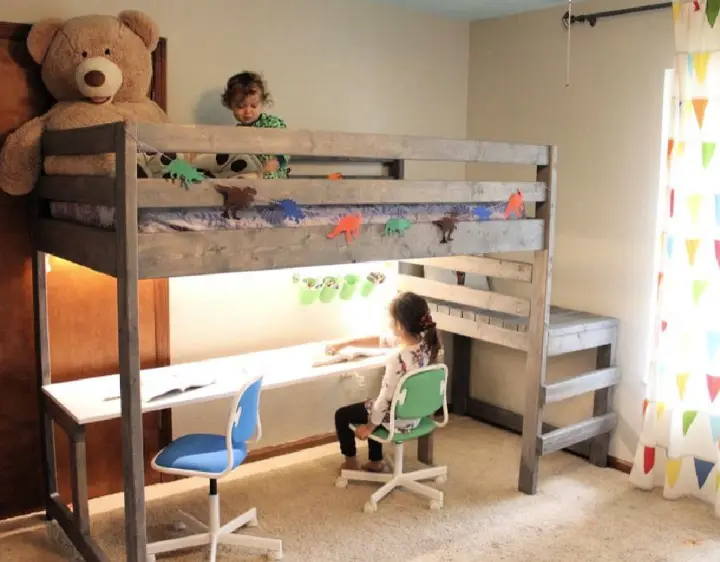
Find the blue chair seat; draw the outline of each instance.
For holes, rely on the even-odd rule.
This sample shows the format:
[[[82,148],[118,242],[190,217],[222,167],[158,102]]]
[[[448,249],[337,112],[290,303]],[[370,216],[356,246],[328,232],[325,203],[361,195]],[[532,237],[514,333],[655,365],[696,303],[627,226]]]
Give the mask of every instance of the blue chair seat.
[[[228,460],[227,437],[223,435],[205,434],[193,434],[180,437],[165,448],[155,459],[155,464],[159,467],[176,470],[192,471],[207,474],[220,474],[228,470]],[[245,459],[247,455],[247,447],[244,443],[233,446],[233,469],[240,465]]]

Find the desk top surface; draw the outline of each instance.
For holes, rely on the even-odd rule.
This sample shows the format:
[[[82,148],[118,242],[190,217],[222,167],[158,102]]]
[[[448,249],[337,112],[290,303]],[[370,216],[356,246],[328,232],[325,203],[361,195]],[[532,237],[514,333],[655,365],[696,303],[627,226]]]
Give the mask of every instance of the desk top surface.
[[[263,374],[263,389],[282,387],[330,376],[337,376],[354,372],[381,369],[385,364],[386,356],[377,356],[317,367],[313,367],[314,360],[323,355],[325,343],[318,343],[179,364],[157,368],[142,370],[140,374],[141,385],[149,376],[157,383],[156,377],[166,377],[211,372],[216,382],[203,387],[167,395],[147,401],[142,402],[143,413],[230,397],[235,395],[251,377]],[[82,425],[121,417],[121,402],[119,398],[106,398],[119,391],[119,374],[46,385],[42,391],[78,423]]]

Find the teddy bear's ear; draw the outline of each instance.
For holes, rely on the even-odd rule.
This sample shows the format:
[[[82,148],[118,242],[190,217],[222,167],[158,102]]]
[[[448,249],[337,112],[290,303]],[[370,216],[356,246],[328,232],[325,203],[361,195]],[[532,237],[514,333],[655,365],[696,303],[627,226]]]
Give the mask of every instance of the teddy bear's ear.
[[[64,22],[58,19],[46,19],[33,25],[29,33],[26,43],[30,54],[34,61],[40,64],[44,61],[46,54],[56,34],[62,29]]]
[[[128,10],[119,12],[118,19],[140,37],[150,52],[154,51],[157,46],[159,38],[159,31],[158,27],[150,17],[141,11],[133,10]]]

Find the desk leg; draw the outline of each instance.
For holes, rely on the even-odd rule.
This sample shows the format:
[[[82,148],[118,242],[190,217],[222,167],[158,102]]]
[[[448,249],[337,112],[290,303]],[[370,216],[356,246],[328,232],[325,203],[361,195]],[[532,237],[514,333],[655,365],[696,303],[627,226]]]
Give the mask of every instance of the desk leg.
[[[433,457],[434,447],[433,440],[434,434],[432,433],[418,439],[418,460],[423,463],[427,465],[433,465],[434,462]]]
[[[90,533],[88,489],[87,471],[85,429],[83,425],[71,441],[70,448],[71,480],[73,513],[75,524],[82,535]]]

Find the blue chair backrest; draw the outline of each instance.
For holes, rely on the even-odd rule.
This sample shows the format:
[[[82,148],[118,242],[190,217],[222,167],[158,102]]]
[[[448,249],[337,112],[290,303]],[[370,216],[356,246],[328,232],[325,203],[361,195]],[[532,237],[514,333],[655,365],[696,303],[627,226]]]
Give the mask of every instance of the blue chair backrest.
[[[259,402],[260,392],[262,384],[262,379],[260,378],[247,386],[237,402],[237,406],[233,412],[231,412],[231,416],[235,421],[231,427],[231,441],[234,446],[243,445],[249,441],[253,436],[258,422]]]

